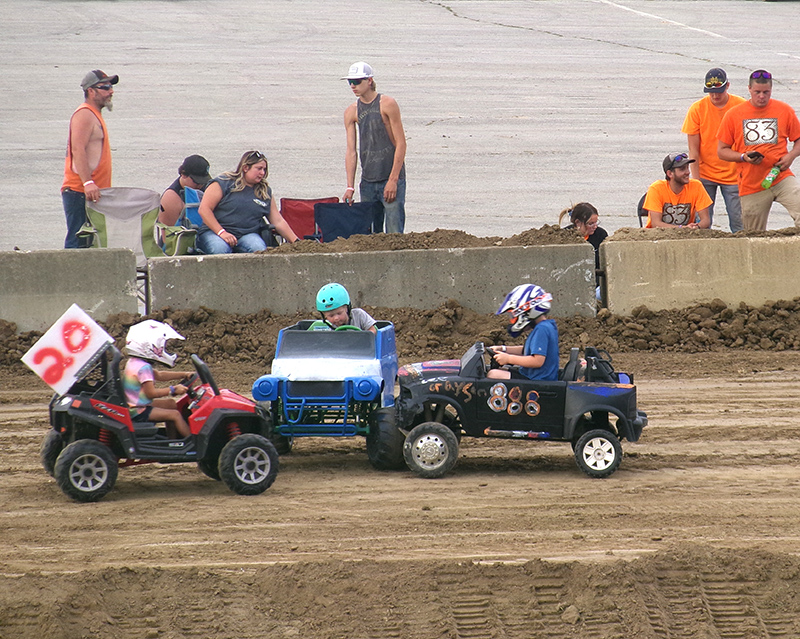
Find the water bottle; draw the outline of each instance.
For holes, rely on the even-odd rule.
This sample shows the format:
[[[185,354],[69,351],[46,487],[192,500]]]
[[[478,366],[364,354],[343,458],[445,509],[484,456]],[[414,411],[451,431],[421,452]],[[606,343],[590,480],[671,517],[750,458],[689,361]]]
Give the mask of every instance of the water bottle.
[[[764,179],[761,184],[763,189],[769,189],[772,185],[773,182],[778,175],[780,171],[779,166],[774,166],[769,172]]]

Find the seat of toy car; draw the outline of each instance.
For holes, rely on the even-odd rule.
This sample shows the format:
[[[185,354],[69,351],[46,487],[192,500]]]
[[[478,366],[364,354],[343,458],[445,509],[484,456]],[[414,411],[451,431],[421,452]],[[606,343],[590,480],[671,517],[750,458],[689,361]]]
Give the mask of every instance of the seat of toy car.
[[[569,359],[566,365],[559,373],[559,380],[568,382],[577,380],[581,365],[579,358],[579,348],[573,347],[570,351]]]
[[[483,342],[476,342],[473,346],[468,349],[461,359],[460,376],[465,377],[484,378],[487,374],[487,369],[484,357],[486,351]]]
[[[619,383],[619,377],[615,372],[612,364],[610,355],[605,351],[600,350],[595,347],[586,346],[584,352],[587,364],[586,373],[586,381],[595,382]]]

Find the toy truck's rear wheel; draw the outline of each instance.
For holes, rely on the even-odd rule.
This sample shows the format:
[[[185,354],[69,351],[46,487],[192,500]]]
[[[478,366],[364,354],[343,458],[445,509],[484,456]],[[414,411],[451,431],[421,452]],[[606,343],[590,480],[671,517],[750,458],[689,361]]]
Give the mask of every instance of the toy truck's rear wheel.
[[[619,467],[622,456],[622,449],[618,438],[611,432],[600,429],[596,429],[584,433],[578,440],[574,448],[577,465],[586,474],[594,478],[604,478],[609,476]]]
[[[55,479],[64,493],[77,501],[88,502],[98,501],[112,489],[116,481],[118,472],[118,462],[116,458],[108,447],[95,440],[83,439],[68,445],[58,456],[54,470]]]
[[[244,434],[236,437],[225,445],[220,455],[219,462],[219,471],[222,479],[229,488],[234,492],[241,495],[255,495],[263,492],[273,484],[278,471],[278,454],[271,442],[261,435],[251,434]]]
[[[455,434],[447,427],[436,422],[425,422],[412,429],[404,441],[403,453],[407,466],[423,478],[438,478],[450,471],[455,465],[458,458],[458,441]]]
[[[55,430],[50,430],[44,438],[40,451],[40,456],[43,467],[52,478],[55,474],[55,464],[58,457],[64,447],[63,440],[60,434]]]
[[[367,452],[369,460],[373,467],[378,470],[395,470],[404,467],[403,447],[405,438],[402,432],[397,429],[395,422],[395,410],[392,406],[376,410],[372,415],[370,420],[369,431],[366,437]]]

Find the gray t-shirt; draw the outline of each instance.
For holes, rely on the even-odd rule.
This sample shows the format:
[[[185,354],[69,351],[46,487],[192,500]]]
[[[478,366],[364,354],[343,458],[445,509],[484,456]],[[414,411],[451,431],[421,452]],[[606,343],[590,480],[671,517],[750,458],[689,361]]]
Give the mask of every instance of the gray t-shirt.
[[[374,100],[370,103],[357,102],[357,112],[359,136],[359,151],[361,163],[361,180],[368,182],[380,182],[388,179],[392,169],[396,147],[392,142],[380,113],[380,101],[381,95],[377,94]],[[405,170],[403,165],[398,179],[405,179]]]

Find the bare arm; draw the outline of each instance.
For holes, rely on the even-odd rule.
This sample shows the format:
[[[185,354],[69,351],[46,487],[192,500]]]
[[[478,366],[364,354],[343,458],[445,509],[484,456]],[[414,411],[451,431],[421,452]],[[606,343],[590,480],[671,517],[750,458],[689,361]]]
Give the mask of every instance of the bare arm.
[[[752,164],[760,164],[763,158],[752,159],[746,154],[740,153],[732,149],[731,145],[721,141],[718,141],[718,145],[717,154],[720,159],[730,162],[744,162]]]
[[[687,225],[690,227],[706,229],[711,227],[710,206],[698,211],[697,214],[699,216],[700,220],[699,224],[695,225],[693,224]]]
[[[279,212],[274,194],[271,201],[269,217],[269,221],[283,238],[289,242],[295,242],[299,239],[286,221]]]
[[[781,171],[789,169],[794,161],[800,154],[800,137],[799,139],[794,140],[792,149],[788,152],[777,162],[776,166],[778,166]]]
[[[381,112],[388,120],[389,135],[395,147],[395,151],[392,168],[384,192],[384,198],[387,202],[391,202],[396,199],[397,187],[397,183],[405,158],[407,145],[398,104],[394,99],[387,96],[382,96],[381,103]]]
[[[204,223],[210,230],[218,235],[231,247],[237,245],[237,240],[235,236],[225,231],[214,215],[214,211],[220,202],[223,196],[222,189],[218,182],[213,182],[206,188],[199,206],[198,211]]]
[[[699,169],[700,155],[700,134],[688,134],[687,137],[689,158],[696,160],[695,162],[689,165],[690,169],[691,177],[695,179],[700,179]]]
[[[175,225],[184,207],[184,202],[176,192],[171,189],[167,189],[162,196],[160,202],[161,206],[161,210],[158,217],[158,221],[164,224],[171,226]]]
[[[345,193],[343,199],[346,202],[352,202],[354,198],[355,178],[357,163],[356,135],[357,113],[357,107],[355,102],[345,110],[344,119],[344,123],[346,131],[346,156],[345,160],[346,170],[346,182],[348,188]]]

